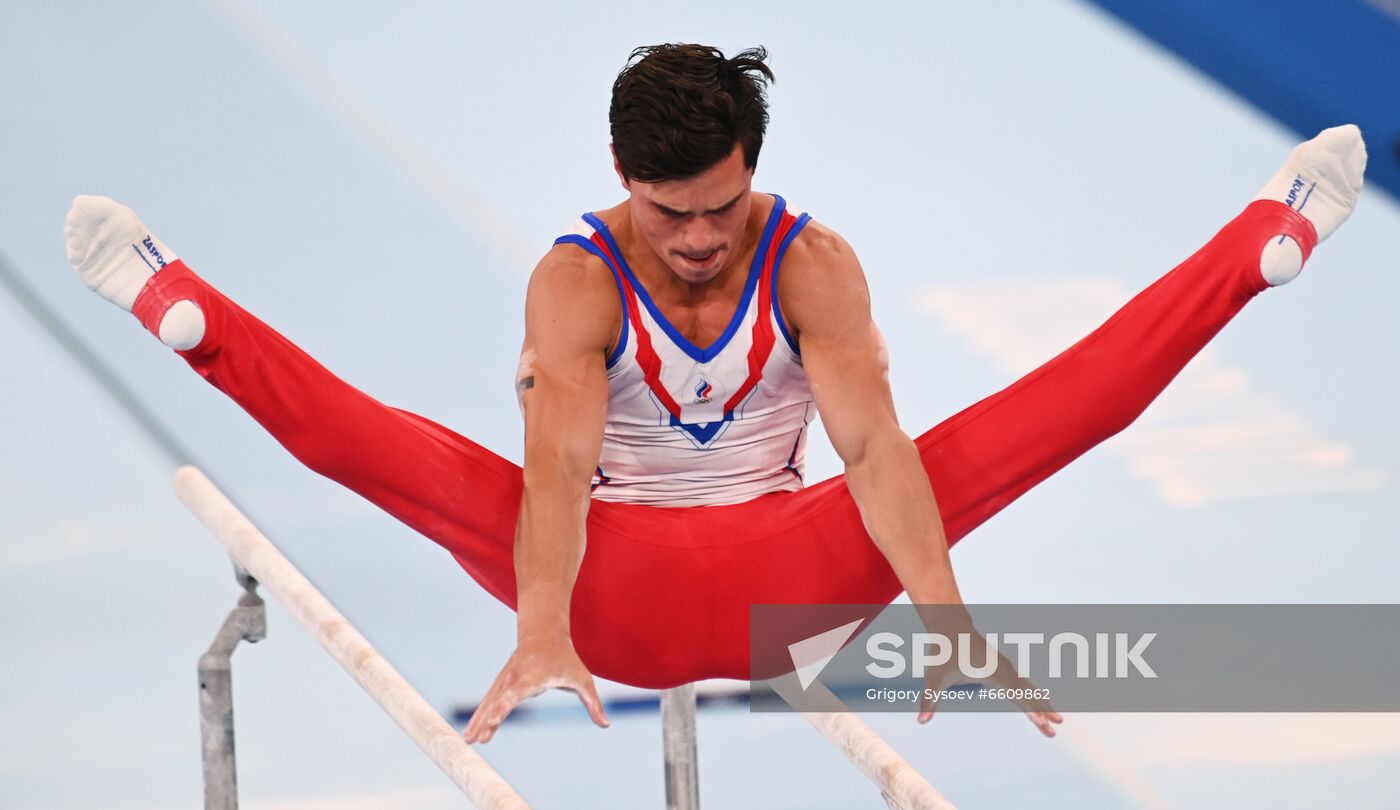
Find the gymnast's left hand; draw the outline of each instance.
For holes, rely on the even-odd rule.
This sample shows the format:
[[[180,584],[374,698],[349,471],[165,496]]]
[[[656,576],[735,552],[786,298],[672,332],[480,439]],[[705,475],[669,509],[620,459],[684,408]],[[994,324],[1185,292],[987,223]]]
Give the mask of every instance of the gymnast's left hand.
[[[604,729],[610,725],[602,707],[593,678],[577,655],[570,638],[566,636],[552,636],[548,638],[523,638],[474,713],[464,732],[466,743],[489,742],[497,729],[520,703],[551,688],[561,688],[577,694],[595,724]]]

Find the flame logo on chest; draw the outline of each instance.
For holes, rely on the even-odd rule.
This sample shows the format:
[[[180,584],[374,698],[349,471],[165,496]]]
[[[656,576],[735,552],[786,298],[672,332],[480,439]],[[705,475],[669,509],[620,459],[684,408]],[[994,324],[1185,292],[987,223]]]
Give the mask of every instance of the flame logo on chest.
[[[683,401],[683,405],[707,405],[723,397],[723,387],[714,379],[704,375],[698,375],[691,378],[682,390],[687,394]]]

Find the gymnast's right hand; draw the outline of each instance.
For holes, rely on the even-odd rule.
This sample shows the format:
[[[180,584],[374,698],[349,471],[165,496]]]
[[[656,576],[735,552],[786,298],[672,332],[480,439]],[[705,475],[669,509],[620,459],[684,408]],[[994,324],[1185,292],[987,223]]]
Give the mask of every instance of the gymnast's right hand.
[[[523,638],[473,714],[464,732],[466,743],[490,742],[496,730],[518,704],[551,688],[566,689],[577,694],[596,725],[605,728],[609,726],[592,677],[578,656],[569,637],[565,635],[552,635],[548,637]]]

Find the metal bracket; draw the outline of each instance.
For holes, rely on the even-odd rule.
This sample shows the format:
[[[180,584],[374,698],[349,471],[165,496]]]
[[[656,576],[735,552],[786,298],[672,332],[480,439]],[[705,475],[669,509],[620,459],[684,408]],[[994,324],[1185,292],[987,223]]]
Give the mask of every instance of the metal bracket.
[[[255,643],[265,638],[267,629],[265,602],[256,591],[258,583],[245,569],[234,563],[235,576],[243,590],[237,605],[227,616],[210,647],[199,659],[198,668],[205,796],[205,810],[236,810],[238,804],[234,741],[231,674],[231,657],[240,641]]]

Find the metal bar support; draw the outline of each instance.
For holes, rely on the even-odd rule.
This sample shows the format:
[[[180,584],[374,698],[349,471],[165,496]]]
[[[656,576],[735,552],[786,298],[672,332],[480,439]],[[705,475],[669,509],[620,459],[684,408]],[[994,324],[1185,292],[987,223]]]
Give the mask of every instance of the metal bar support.
[[[695,720],[696,712],[695,684],[687,684],[663,691],[660,704],[663,736],[666,801],[667,810],[699,810],[698,763]]]
[[[264,600],[256,593],[257,581],[235,562],[236,577],[244,589],[237,606],[229,613],[208,650],[200,658],[198,663],[205,802],[205,810],[234,810],[238,807],[231,678],[231,657],[240,641],[255,643],[266,637],[266,613]]]
[[[443,718],[344,617],[199,470],[186,466],[176,473],[176,491],[180,498],[211,531],[237,563],[245,568],[321,645],[475,804],[484,810],[528,810],[528,805]]]

